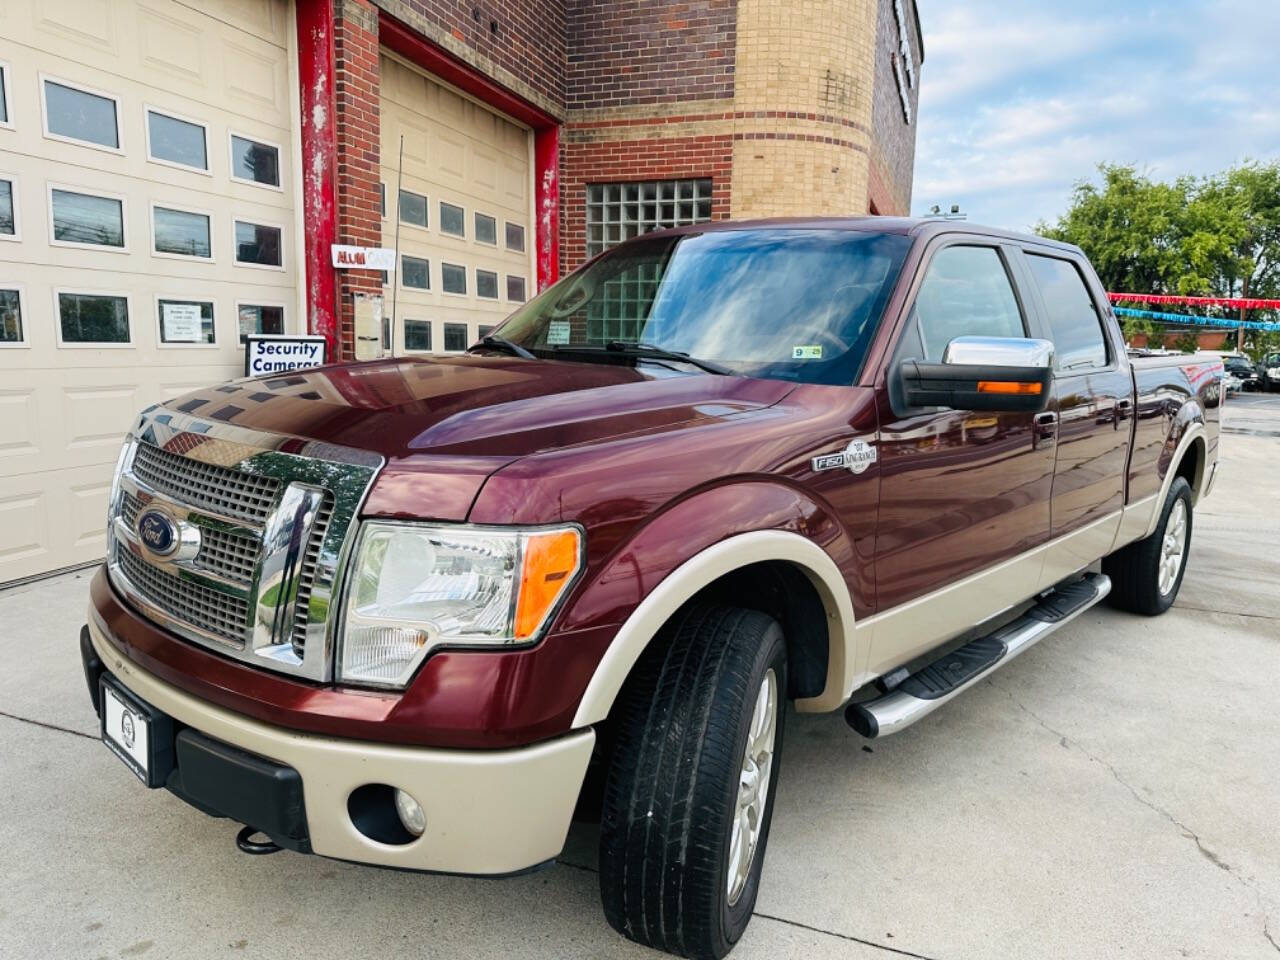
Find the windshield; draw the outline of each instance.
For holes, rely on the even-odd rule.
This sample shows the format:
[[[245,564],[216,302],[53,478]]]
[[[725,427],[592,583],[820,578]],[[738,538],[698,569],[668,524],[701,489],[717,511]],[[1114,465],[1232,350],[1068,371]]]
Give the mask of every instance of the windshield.
[[[764,228],[636,239],[614,249],[558,282],[507,320],[495,333],[537,355],[598,362],[638,362],[626,352],[632,343],[688,355],[744,375],[825,384],[850,384],[855,379],[911,242],[909,237],[847,230]]]

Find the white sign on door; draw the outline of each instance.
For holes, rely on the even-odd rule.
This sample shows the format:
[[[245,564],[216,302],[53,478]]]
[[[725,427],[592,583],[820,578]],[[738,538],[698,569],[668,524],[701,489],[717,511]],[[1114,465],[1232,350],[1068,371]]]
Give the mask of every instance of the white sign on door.
[[[192,303],[163,303],[162,307],[163,341],[169,343],[199,343],[204,341],[201,317],[201,305]]]

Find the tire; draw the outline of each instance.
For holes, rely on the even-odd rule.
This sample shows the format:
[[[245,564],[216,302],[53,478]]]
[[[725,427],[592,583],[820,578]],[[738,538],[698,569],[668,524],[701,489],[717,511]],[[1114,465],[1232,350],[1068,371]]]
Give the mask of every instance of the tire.
[[[607,775],[601,820],[600,886],[604,912],[613,929],[635,942],[690,958],[724,958],[741,936],[753,912],[773,811],[784,730],[787,665],[783,634],[777,622],[758,612],[723,606],[693,605],[680,612],[654,642],[654,653],[641,659],[620,698],[615,743]],[[731,891],[730,871],[740,802],[740,785],[747,777],[748,735],[754,733],[757,748],[767,740],[767,724],[752,726],[762,715],[756,704],[772,682],[772,691],[773,748],[768,763],[762,761],[752,784],[767,784],[747,795],[758,798],[763,791],[763,807],[753,819],[751,806],[745,807],[746,820],[758,829],[745,872],[736,870]]]
[[[1190,551],[1192,531],[1192,490],[1186,479],[1179,476],[1172,483],[1154,533],[1145,539],[1132,543],[1104,559],[1102,571],[1112,579],[1112,588],[1109,599],[1113,606],[1131,612],[1151,616],[1162,614],[1174,603],[1181,585]],[[1171,562],[1165,548],[1167,536],[1181,537],[1181,551],[1177,555],[1177,568],[1170,579],[1163,567]],[[1179,515],[1185,528],[1180,534],[1177,528]],[[1167,574],[1162,582],[1162,572]]]

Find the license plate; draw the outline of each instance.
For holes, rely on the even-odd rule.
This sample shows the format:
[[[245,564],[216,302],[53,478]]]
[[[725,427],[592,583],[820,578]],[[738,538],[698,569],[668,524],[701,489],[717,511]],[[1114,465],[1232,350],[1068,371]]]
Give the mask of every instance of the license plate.
[[[138,699],[105,674],[101,681],[101,732],[103,741],[143,783],[150,787],[162,786],[172,766],[172,749],[173,727],[171,719]]]

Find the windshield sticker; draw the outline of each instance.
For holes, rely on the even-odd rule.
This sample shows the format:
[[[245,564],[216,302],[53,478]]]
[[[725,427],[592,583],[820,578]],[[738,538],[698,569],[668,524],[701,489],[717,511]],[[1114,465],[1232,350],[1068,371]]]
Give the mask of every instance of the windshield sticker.
[[[822,345],[793,345],[792,360],[822,359],[823,349]]]
[[[552,320],[548,327],[546,343],[549,345],[568,345],[571,340],[571,322],[567,320]]]

